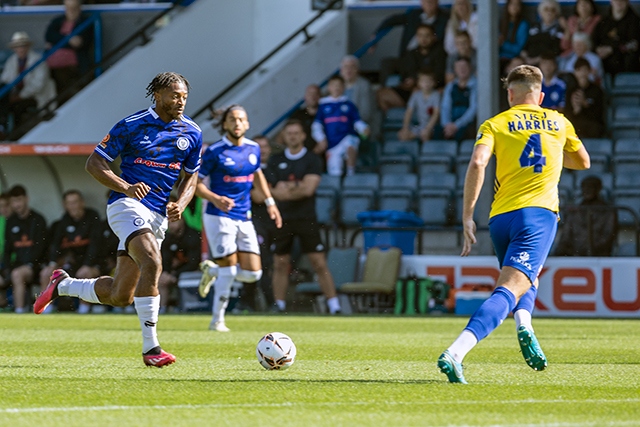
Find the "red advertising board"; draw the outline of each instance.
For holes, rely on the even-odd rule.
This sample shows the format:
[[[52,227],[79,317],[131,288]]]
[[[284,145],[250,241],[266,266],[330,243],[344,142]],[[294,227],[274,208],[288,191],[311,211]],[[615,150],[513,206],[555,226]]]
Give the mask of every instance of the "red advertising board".
[[[536,307],[535,316],[566,317],[640,317],[640,258],[595,258],[553,257],[548,259],[539,277],[540,283]],[[495,257],[485,257],[427,256],[413,255],[403,257],[401,276],[413,272],[421,276],[430,276],[441,279],[457,288],[467,285],[489,284],[494,286],[499,275],[499,267]]]

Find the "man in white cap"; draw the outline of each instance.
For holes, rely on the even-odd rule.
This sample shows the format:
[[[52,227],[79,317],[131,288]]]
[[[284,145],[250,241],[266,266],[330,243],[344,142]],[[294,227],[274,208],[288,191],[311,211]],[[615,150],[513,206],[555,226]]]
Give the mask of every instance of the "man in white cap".
[[[19,82],[12,89],[0,102],[0,119],[5,118],[9,113],[13,113],[14,127],[19,127],[28,117],[30,111],[43,106],[56,96],[55,84],[50,75],[47,65],[43,62],[30,72]],[[15,53],[6,60],[0,80],[1,85],[10,84],[24,71],[28,69],[40,59],[41,55],[31,50],[32,42],[26,32],[19,31],[14,33],[8,45]],[[1,126],[7,122],[0,122]]]

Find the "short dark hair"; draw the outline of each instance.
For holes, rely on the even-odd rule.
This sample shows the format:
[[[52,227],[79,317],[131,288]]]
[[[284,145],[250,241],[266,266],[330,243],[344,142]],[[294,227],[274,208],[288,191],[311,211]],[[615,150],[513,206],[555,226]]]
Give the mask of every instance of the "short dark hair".
[[[269,140],[269,139],[266,135],[262,134],[257,134],[250,138],[250,139],[254,141],[258,139],[264,139]]]
[[[543,80],[543,75],[539,68],[531,65],[521,65],[514,68],[508,73],[507,77],[503,79],[504,87],[507,88],[512,84],[522,84],[527,86],[530,88],[540,88]]]
[[[82,200],[84,200],[84,198],[82,194],[79,190],[75,189],[71,189],[66,191],[65,191],[62,196],[62,199],[65,200],[70,195],[77,195]]]
[[[186,87],[188,92],[190,91],[191,87],[189,83],[185,77],[178,73],[172,72],[164,72],[156,75],[153,79],[148,85],[146,89],[147,89],[146,97],[152,96],[153,94],[162,90],[163,89],[168,88],[174,83],[183,83]]]
[[[4,200],[7,201],[10,197],[8,192],[2,192],[4,193],[0,193],[0,200]]]
[[[345,81],[343,77],[338,74],[335,74],[331,76],[328,81],[329,82],[336,80],[340,81],[343,84],[345,84]]]
[[[581,188],[588,187],[593,187],[599,190],[601,190],[603,186],[601,180],[598,176],[594,175],[590,175],[586,177],[581,181]]]
[[[289,126],[294,125],[298,125],[305,133],[305,128],[303,122],[298,119],[294,119],[288,119],[283,126],[283,129]]]
[[[17,185],[13,186],[8,192],[8,194],[10,198],[14,197],[18,197],[27,196],[27,192],[25,188],[21,185]]]
[[[580,57],[581,58],[577,58],[574,64],[574,70],[576,70],[580,68],[585,67],[589,68],[590,71],[591,69],[591,65],[588,61],[587,59]]]
[[[245,114],[247,114],[246,109],[242,106],[238,104],[233,104],[226,108],[223,112],[219,121],[216,125],[220,130],[220,133],[224,135],[225,131],[223,127],[225,122],[226,118],[231,111],[239,110],[245,112]]]
[[[428,29],[431,34],[437,37],[436,31],[432,25],[422,23],[418,25],[416,29],[416,34],[419,29],[424,28]]]

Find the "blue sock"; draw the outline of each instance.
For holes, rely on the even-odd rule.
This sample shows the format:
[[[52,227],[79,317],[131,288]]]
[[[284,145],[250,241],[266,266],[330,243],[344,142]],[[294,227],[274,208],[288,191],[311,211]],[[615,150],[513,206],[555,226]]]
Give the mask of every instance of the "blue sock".
[[[516,299],[512,292],[503,287],[497,287],[494,291],[490,298],[485,301],[471,317],[465,329],[473,333],[479,341],[486,337],[495,329],[499,326],[516,305]]]
[[[532,285],[528,291],[523,295],[514,309],[514,313],[519,310],[523,309],[531,313],[532,313],[534,309],[535,301],[537,294],[537,288]]]

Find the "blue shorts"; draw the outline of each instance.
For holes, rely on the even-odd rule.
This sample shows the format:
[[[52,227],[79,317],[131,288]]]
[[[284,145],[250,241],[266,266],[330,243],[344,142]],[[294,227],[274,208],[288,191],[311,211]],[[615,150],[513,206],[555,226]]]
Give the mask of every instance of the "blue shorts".
[[[548,255],[556,235],[558,219],[558,214],[544,208],[525,208],[497,215],[491,218],[489,222],[489,228],[494,248],[501,268],[507,266],[515,268],[523,272],[533,284],[540,272]]]

